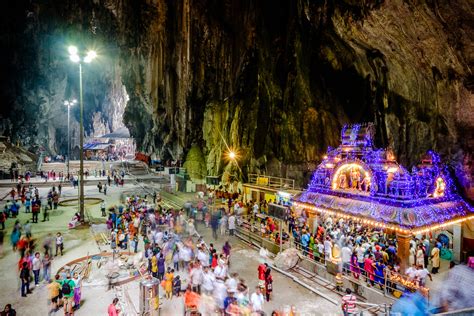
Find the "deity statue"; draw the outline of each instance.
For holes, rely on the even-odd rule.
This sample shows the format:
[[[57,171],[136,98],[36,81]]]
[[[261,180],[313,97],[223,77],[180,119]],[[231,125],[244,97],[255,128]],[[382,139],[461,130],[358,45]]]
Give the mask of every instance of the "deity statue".
[[[371,180],[368,174],[366,173],[359,187],[360,191],[362,186],[363,185],[366,192],[368,192],[370,190]]]
[[[347,188],[347,178],[345,174],[343,173],[342,172],[339,176],[338,181],[338,188],[345,189]]]
[[[357,189],[360,181],[360,173],[356,168],[352,168],[350,175],[351,184],[351,188],[353,189]]]

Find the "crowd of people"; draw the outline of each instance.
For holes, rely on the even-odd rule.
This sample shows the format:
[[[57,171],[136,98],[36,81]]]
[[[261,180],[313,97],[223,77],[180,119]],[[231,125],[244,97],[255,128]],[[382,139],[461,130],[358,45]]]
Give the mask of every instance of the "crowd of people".
[[[176,296],[183,297],[185,306],[188,311],[198,311],[204,315],[212,314],[217,311],[227,315],[249,315],[253,313],[263,313],[264,302],[271,299],[273,280],[270,267],[263,263],[256,268],[257,287],[253,289],[239,274],[230,270],[232,248],[228,240],[224,243],[221,249],[217,249],[212,242],[207,244],[196,231],[194,219],[191,212],[184,210],[165,209],[162,205],[153,203],[154,197],[148,201],[146,197],[134,196],[129,196],[123,205],[108,207],[107,225],[110,230],[111,242],[111,247],[114,251],[129,249],[136,253],[141,242],[147,263],[147,270],[148,274],[160,280],[167,300]],[[222,216],[216,220],[221,223],[225,217],[226,227],[223,233],[228,239],[227,234],[231,235],[234,216],[232,207],[227,213],[223,208],[211,216]],[[115,312],[117,304],[111,304],[110,309]]]
[[[443,246],[438,240],[430,241],[429,236],[413,237],[410,243],[409,269],[401,272],[400,265],[400,259],[397,254],[397,243],[395,233],[391,234],[379,228],[366,226],[359,221],[325,215],[317,215],[312,232],[308,220],[309,216],[304,210],[298,215],[288,207],[285,218],[281,221],[275,219],[267,214],[260,204],[254,203],[252,209],[253,216],[250,220],[250,229],[259,232],[262,236],[270,239],[276,244],[284,243],[291,239],[295,247],[301,250],[302,254],[308,258],[323,263],[336,261],[340,264],[343,274],[350,275],[354,278],[366,281],[368,286],[379,286],[382,290],[386,284],[392,292],[394,288],[394,280],[408,281],[403,283],[412,289],[417,289],[426,285],[426,280],[438,272],[440,265],[440,253]],[[280,229],[279,224],[287,227]],[[431,274],[428,269],[429,264],[431,268]]]

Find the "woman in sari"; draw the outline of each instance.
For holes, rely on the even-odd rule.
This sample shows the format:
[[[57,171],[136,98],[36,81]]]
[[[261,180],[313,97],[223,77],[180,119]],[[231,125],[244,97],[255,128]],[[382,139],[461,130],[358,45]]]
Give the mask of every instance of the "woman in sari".
[[[360,269],[358,263],[357,255],[356,251],[353,251],[350,262],[350,269],[355,279],[359,279],[360,273]]]

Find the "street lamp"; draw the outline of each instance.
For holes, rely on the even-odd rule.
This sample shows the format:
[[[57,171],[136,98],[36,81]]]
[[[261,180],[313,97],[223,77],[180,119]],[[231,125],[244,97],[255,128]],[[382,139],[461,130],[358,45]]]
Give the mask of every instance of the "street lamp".
[[[83,184],[84,176],[83,168],[84,166],[84,135],[83,112],[83,98],[82,75],[82,63],[89,63],[98,56],[94,51],[88,51],[85,56],[81,57],[81,55],[78,50],[76,46],[70,46],[68,49],[69,55],[71,61],[79,64],[79,78],[80,100],[80,169],[79,202],[79,208],[80,216],[82,223],[84,220],[84,182]]]
[[[67,106],[68,112],[67,131],[67,174],[69,177],[69,172],[70,150],[70,107],[76,104],[77,102],[76,98],[72,100],[68,100],[64,101],[64,105]]]

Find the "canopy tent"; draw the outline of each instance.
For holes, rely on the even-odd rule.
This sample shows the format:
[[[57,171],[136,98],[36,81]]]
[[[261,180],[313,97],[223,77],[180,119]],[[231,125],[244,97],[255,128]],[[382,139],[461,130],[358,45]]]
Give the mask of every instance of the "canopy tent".
[[[84,145],[84,150],[104,150],[108,148],[111,145],[107,143],[88,143]]]

